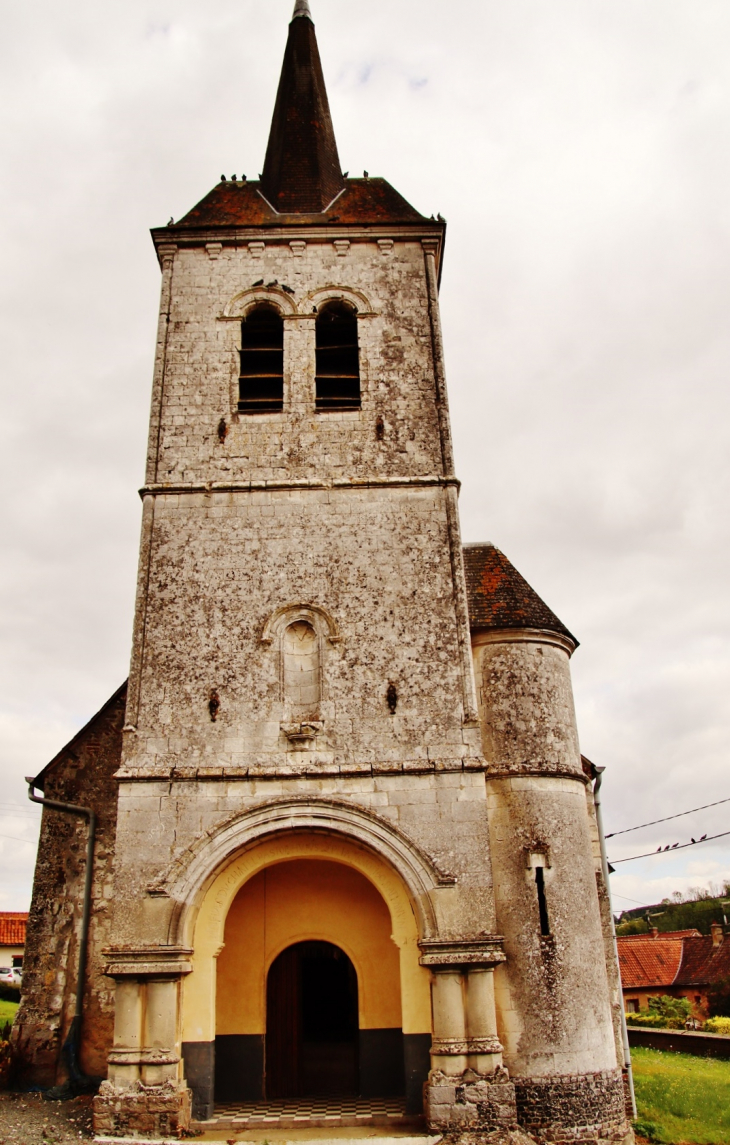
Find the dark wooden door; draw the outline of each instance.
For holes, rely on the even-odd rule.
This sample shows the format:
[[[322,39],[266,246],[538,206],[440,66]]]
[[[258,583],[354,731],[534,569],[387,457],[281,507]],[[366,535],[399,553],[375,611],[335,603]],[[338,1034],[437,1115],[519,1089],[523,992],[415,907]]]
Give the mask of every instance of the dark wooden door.
[[[342,950],[332,944],[323,942],[307,942],[288,947],[270,967],[267,985],[266,1092],[267,1098],[354,1094],[358,1092],[358,1010],[357,977],[352,963]]]
[[[267,1099],[299,1096],[299,1051],[301,1039],[301,979],[299,947],[295,945],[288,948],[279,955],[270,968],[267,983],[266,1074],[265,1086]]]

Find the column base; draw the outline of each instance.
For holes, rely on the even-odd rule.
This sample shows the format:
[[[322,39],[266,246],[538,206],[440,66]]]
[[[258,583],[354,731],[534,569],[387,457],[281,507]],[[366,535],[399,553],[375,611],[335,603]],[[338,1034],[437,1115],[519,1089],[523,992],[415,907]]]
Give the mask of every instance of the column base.
[[[448,1075],[436,1070],[430,1072],[425,1090],[425,1110],[429,1128],[437,1132],[448,1133],[471,1130],[483,1133],[490,1133],[500,1130],[506,1133],[517,1130],[518,1126],[515,1086],[504,1068],[499,1067],[493,1074],[483,1075],[467,1068],[460,1076]]]
[[[95,1134],[110,1137],[163,1137],[178,1136],[189,1128],[191,1117],[191,1094],[187,1087],[170,1081],[160,1085],[145,1085],[139,1081],[129,1088],[122,1089],[114,1087],[109,1081],[104,1081],[93,1103],[93,1121]]]

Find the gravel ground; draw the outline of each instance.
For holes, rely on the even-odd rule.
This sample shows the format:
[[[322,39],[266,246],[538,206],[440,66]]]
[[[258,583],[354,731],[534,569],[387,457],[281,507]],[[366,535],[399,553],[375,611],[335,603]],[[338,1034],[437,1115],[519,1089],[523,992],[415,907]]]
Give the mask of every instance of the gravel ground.
[[[91,1097],[82,1097],[66,1102],[47,1102],[38,1094],[28,1094],[9,1092],[0,1092],[0,1145],[77,1145],[79,1139],[88,1140],[93,1136],[91,1129]]]

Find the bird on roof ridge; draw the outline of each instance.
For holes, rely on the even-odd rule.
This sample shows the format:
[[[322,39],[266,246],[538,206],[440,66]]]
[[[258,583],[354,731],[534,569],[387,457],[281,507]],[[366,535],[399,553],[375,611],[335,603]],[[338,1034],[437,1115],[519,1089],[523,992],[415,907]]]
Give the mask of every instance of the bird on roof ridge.
[[[310,10],[308,0],[296,0],[292,19],[299,17],[306,17],[312,19],[311,11]]]

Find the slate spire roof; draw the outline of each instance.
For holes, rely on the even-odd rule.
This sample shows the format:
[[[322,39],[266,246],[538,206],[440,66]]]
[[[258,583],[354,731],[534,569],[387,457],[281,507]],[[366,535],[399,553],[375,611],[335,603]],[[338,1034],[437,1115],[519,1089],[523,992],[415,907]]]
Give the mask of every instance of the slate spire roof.
[[[445,232],[445,222],[425,218],[384,179],[379,177],[348,178],[342,173],[317,43],[308,0],[296,0],[289,32],[261,181],[221,176],[221,182],[178,222],[152,231],[156,241],[166,242],[175,234],[245,227],[380,226],[388,225],[409,226]]]
[[[280,213],[321,213],[346,187],[341,169],[314,27],[307,0],[297,0],[289,31],[261,182],[261,191],[270,204]]]

